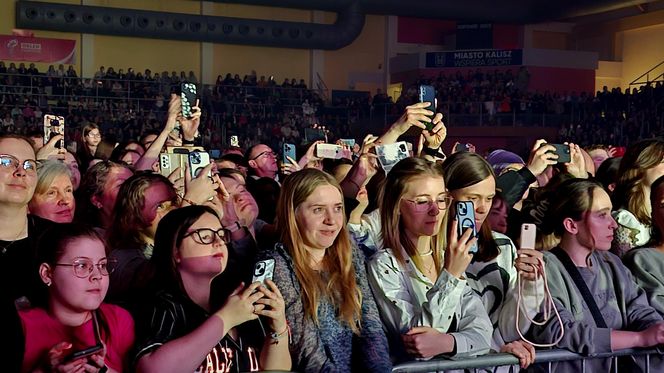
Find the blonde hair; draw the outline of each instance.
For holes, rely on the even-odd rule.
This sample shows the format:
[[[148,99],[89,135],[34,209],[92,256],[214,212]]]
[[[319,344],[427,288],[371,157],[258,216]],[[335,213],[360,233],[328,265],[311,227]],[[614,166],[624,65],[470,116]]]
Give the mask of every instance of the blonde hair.
[[[332,185],[343,195],[340,186],[333,177],[323,171],[308,168],[295,173],[286,178],[281,189],[281,193],[277,206],[276,218],[277,228],[281,235],[280,239],[291,256],[294,263],[294,270],[302,291],[304,314],[318,324],[318,313],[319,299],[326,296],[334,305],[338,312],[339,319],[345,322],[355,334],[359,334],[360,328],[362,295],[356,280],[355,270],[352,259],[352,246],[347,230],[345,217],[343,223],[343,227],[330,248],[326,249],[322,264],[329,275],[326,280],[309,266],[310,255],[303,243],[303,236],[297,223],[295,210],[320,186]]]
[[[405,251],[419,270],[424,272],[424,268],[416,248],[402,231],[403,226],[399,212],[401,200],[407,187],[413,178],[423,176],[428,176],[444,180],[442,168],[438,163],[431,163],[419,158],[406,158],[395,165],[387,175],[380,189],[378,197],[384,246],[392,249],[395,257],[402,266],[406,266],[406,259],[399,248],[403,247]],[[442,268],[441,253],[445,250],[447,239],[447,210],[443,212],[444,216],[437,233],[432,239],[431,248],[433,252],[434,263],[437,273]]]
[[[56,177],[61,176],[67,176],[71,180],[71,173],[68,168],[65,164],[59,161],[55,160],[49,160],[40,163],[37,170],[38,179],[37,184],[35,190],[35,194],[41,194],[45,193],[54,181]]]
[[[614,206],[616,208],[622,208],[630,212],[643,224],[648,225],[652,225],[651,215],[648,211],[649,202],[646,197],[645,188],[649,188],[650,186],[643,185],[647,170],[661,163],[664,152],[664,141],[655,139],[643,140],[633,144],[628,148],[621,161],[618,173],[618,178],[615,190],[612,194]]]

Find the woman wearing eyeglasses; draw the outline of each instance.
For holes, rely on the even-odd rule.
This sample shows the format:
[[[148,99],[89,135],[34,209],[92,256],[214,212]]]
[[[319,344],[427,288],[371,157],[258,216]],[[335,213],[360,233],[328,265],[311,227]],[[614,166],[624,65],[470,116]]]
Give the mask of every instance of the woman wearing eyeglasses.
[[[492,329],[490,321],[478,297],[468,286],[463,274],[472,257],[468,252],[468,247],[476,241],[467,234],[459,237],[453,232],[447,241],[445,220],[451,199],[447,193],[440,165],[417,158],[408,158],[397,163],[387,175],[379,196],[379,210],[363,217],[363,225],[375,232],[381,232],[382,238],[371,242],[379,242],[378,251],[369,262],[368,269],[369,280],[390,342],[392,356],[397,360],[420,358],[427,359],[438,355],[459,356],[478,355],[489,351]]]
[[[127,354],[134,342],[134,323],[129,313],[120,307],[102,303],[109,285],[109,274],[112,270],[112,261],[107,258],[107,252],[102,238],[93,228],[69,223],[59,225],[48,230],[40,240],[37,251],[37,258],[40,264],[38,274],[43,286],[41,293],[32,303],[37,307],[19,312],[25,336],[25,350],[22,367],[23,372],[43,371],[54,372],[121,372],[127,368]],[[86,349],[88,353],[80,353]]]
[[[534,346],[521,341],[515,325],[515,314],[522,311],[517,305],[517,277],[519,273],[524,284],[523,302],[530,318],[535,317],[539,310],[544,294],[542,277],[537,281],[535,266],[542,257],[541,253],[531,249],[522,249],[518,251],[513,243],[507,236],[491,230],[490,223],[485,222],[490,211],[496,192],[496,179],[491,166],[479,155],[469,152],[459,152],[448,157],[442,165],[447,187],[455,201],[472,201],[474,209],[475,223],[477,234],[477,251],[465,271],[469,286],[480,296],[494,328],[492,346],[493,351],[509,352],[518,357],[523,368],[531,364],[536,356]],[[527,316],[521,315],[519,328],[524,335],[530,326]],[[450,231],[456,231],[454,224],[449,224]],[[449,214],[456,214],[456,210],[453,206]]]
[[[242,283],[226,300],[220,309],[214,308],[210,301],[211,281],[227,269],[229,232],[223,229],[218,214],[207,206],[189,206],[171,211],[160,221],[155,238],[155,247],[151,260],[156,276],[156,284],[160,289],[137,325],[138,343],[135,361],[138,372],[239,372],[265,370],[290,370],[291,366],[288,350],[288,328],[286,323],[283,297],[274,283],[269,280],[264,284],[257,282],[245,288]],[[246,332],[247,321],[255,320],[264,315],[266,336]]]
[[[77,148],[77,156],[81,163],[80,164],[81,173],[85,173],[90,166],[89,164],[91,160],[95,158],[95,155],[102,138],[99,126],[94,123],[89,123],[83,127],[80,141]]]

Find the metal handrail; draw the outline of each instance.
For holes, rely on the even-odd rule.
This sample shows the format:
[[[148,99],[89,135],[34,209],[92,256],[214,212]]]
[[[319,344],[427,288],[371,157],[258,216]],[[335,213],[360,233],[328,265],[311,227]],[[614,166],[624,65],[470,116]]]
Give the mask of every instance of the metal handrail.
[[[518,365],[520,360],[513,355],[505,353],[493,353],[480,356],[457,359],[434,359],[426,361],[415,361],[399,364],[393,367],[392,372],[424,372],[441,371],[463,369],[475,369],[488,368],[500,366]],[[534,364],[564,361],[610,358],[624,356],[635,356],[655,354],[661,353],[654,349],[628,349],[616,351],[609,353],[599,353],[587,356],[560,349],[553,350],[547,350],[537,351],[536,358]]]
[[[635,79],[629,84],[630,86],[634,85],[647,84],[653,81],[654,81],[660,77],[664,76],[664,73],[659,75],[659,76],[652,80],[649,79],[649,73],[658,68],[659,66],[664,65],[664,60],[658,64]],[[636,82],[640,79],[644,77],[646,77],[646,81],[642,82]]]

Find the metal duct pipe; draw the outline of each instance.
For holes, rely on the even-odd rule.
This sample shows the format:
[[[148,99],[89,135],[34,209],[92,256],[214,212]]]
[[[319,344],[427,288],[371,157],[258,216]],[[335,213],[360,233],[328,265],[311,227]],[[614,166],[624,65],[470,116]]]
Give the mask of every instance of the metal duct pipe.
[[[308,49],[339,49],[349,44],[361,33],[365,20],[365,16],[361,9],[358,0],[349,1],[346,7],[339,10],[336,22],[330,25],[307,23],[234,18],[147,11],[140,10],[27,1],[17,1],[16,6],[16,25],[20,28],[124,36],[190,41]]]

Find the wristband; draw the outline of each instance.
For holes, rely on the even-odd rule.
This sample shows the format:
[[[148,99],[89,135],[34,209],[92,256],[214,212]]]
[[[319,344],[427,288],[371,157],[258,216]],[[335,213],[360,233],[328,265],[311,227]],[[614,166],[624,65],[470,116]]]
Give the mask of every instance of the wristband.
[[[184,197],[182,197],[182,199],[183,201],[188,203],[189,205],[193,206],[197,205],[196,203],[191,200]]]
[[[445,154],[440,150],[440,148],[435,149],[427,147],[425,147],[422,149],[422,153],[436,158],[440,158],[442,159],[446,158]]]

